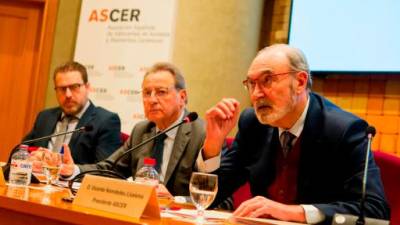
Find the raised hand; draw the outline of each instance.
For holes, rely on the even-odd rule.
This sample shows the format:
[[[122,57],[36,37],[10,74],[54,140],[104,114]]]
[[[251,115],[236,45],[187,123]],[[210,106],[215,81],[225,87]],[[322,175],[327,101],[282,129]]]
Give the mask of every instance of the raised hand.
[[[74,166],[75,166],[71,153],[70,149],[68,145],[69,144],[63,144],[64,152],[63,159],[63,163],[61,167],[60,174],[65,177],[68,177],[72,175],[74,171]]]
[[[224,140],[231,130],[233,129],[237,122],[238,118],[240,112],[239,103],[236,99],[230,98],[224,98],[214,106],[206,112],[206,137],[203,150],[203,155],[205,159],[207,159],[218,155],[222,147]]]

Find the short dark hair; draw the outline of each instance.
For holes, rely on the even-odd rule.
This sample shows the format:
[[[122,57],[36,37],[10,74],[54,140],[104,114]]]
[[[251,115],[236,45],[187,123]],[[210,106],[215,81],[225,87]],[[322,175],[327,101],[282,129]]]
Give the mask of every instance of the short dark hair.
[[[86,67],[79,63],[74,61],[71,61],[57,67],[54,72],[53,77],[54,82],[56,78],[56,76],[58,73],[62,73],[74,71],[78,71],[81,75],[82,79],[85,84],[88,82],[88,76],[87,72]]]
[[[154,65],[147,69],[145,74],[144,77],[145,78],[150,74],[160,71],[167,71],[171,73],[174,78],[175,82],[175,88],[178,90],[186,89],[185,79],[184,79],[183,75],[179,69],[177,67],[170,63],[166,62],[157,62],[159,63],[155,63]]]

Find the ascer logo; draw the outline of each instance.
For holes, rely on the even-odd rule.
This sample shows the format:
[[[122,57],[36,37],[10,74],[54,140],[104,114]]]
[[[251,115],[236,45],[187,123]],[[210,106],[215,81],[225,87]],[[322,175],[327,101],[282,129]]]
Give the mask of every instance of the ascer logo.
[[[95,9],[91,11],[89,18],[89,22],[105,22],[109,21],[114,22],[131,22],[136,19],[136,22],[139,22],[140,9],[97,9],[99,10]]]

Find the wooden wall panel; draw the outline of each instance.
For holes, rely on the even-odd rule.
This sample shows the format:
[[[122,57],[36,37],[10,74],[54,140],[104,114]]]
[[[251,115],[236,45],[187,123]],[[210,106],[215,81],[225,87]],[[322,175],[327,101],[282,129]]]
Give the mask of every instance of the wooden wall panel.
[[[0,100],[0,124],[2,124],[2,129],[0,129],[0,161],[4,161],[8,159],[9,152],[14,146],[20,142],[22,138],[31,128],[36,115],[40,109],[44,106],[45,98],[45,94],[48,78],[48,67],[50,59],[55,13],[57,9],[57,0],[18,0],[14,1],[0,0]]]

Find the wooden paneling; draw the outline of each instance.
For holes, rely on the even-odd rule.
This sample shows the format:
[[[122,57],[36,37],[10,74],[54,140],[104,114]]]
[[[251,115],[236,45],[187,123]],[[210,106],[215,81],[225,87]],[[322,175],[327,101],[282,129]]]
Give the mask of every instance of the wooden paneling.
[[[374,139],[372,145],[372,149],[394,153],[400,156],[400,74],[381,75],[361,74],[354,75],[350,74],[346,75],[324,74],[325,77],[314,77],[313,91],[317,92],[331,100],[334,103],[366,120],[370,124],[377,128],[377,134]],[[272,17],[265,17],[264,24],[271,24],[270,29],[263,29],[261,40],[266,42],[260,44],[262,47],[276,43],[287,43],[288,39],[289,13],[291,5],[291,0],[283,0],[279,1],[271,1],[273,5],[273,10]],[[270,9],[263,9],[267,11]]]
[[[40,1],[38,0],[31,1],[27,0],[14,1],[0,0],[0,100],[0,123],[2,127],[0,130],[0,161],[7,160],[10,149],[15,145],[20,142],[21,138],[27,133],[32,126],[36,114],[43,107],[48,75],[48,68],[51,50],[54,25],[57,6],[57,0]]]
[[[337,75],[332,77],[322,78],[314,77],[315,81],[319,84],[314,90],[334,102],[345,110],[352,112],[364,119],[370,124],[374,126],[377,130],[377,134],[374,139],[372,146],[373,150],[379,150],[400,155],[400,76],[371,75],[355,76],[349,78],[348,76],[344,77]],[[351,100],[351,104],[347,103]]]

